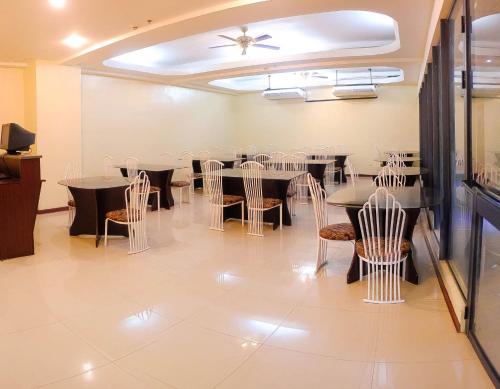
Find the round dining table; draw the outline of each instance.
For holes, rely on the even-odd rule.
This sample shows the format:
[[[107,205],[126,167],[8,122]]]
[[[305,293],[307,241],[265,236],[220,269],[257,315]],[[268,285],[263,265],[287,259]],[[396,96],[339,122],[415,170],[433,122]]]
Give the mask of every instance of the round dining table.
[[[440,203],[441,197],[440,192],[429,188],[423,188],[419,186],[410,187],[390,188],[390,191],[394,196],[406,213],[406,225],[404,234],[404,238],[411,242],[414,230],[421,209],[434,206]],[[358,216],[358,212],[368,200],[369,196],[376,191],[376,186],[369,182],[360,182],[353,186],[348,187],[339,190],[330,195],[326,200],[327,204],[345,208],[348,217],[355,230],[356,240],[361,239],[361,231]],[[418,274],[413,261],[413,245],[408,254],[405,279],[414,284],[418,284]],[[347,283],[351,283],[359,280],[359,257],[354,249],[353,258],[347,276]]]
[[[125,208],[125,190],[130,185],[130,181],[124,177],[114,176],[98,176],[73,179],[59,180],[58,184],[67,186],[73,197],[75,208],[75,215],[69,230],[70,236],[87,235],[94,235],[96,247],[98,247],[101,237],[104,233],[104,226],[107,212]],[[109,223],[108,230],[108,235],[128,236],[128,226],[115,223]]]

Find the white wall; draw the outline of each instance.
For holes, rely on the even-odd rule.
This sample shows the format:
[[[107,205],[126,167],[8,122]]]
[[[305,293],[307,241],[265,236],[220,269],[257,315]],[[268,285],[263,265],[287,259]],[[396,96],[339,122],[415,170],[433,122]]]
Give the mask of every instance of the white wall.
[[[42,186],[39,209],[46,209],[62,207],[67,203],[66,189],[56,182],[64,178],[66,164],[70,161],[81,162],[81,73],[79,68],[75,67],[62,66],[46,63],[36,63],[36,94],[36,115],[37,153],[42,155],[41,164],[42,179],[47,180]]]
[[[348,100],[329,102],[307,103],[299,101],[274,101],[266,100],[258,93],[247,94],[236,97],[236,129],[240,146],[252,144],[263,146],[272,144],[281,149],[288,149],[321,144],[331,145],[344,144],[354,155],[350,158],[362,174],[362,168],[374,165],[375,145],[382,150],[398,148],[419,149],[418,120],[418,98],[414,86],[392,87],[380,87],[378,91],[379,98],[368,100]]]
[[[83,75],[82,80],[82,113],[84,174],[89,175],[100,175],[103,171],[102,165],[104,156],[110,155],[119,162],[129,156],[134,156],[145,162],[154,162],[159,160],[159,155],[163,152],[179,153],[185,150],[197,151],[221,145],[229,145],[235,142],[233,120],[233,108],[234,100],[232,96],[139,81],[89,75]]]
[[[15,122],[21,125],[24,125],[24,69],[20,68],[14,68],[0,67],[0,125],[4,123]]]

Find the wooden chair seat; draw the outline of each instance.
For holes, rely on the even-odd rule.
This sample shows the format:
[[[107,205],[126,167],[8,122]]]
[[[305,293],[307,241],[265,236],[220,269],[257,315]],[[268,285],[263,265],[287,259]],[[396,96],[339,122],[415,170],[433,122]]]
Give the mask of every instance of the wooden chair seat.
[[[128,222],[127,214],[127,210],[125,209],[118,209],[120,210],[115,210],[107,212],[105,216],[109,219],[114,221],[121,222],[125,223]]]
[[[223,195],[223,205],[229,205],[237,203],[244,201],[244,197],[243,196],[235,195]]]
[[[263,198],[263,208],[266,209],[272,208],[282,204],[282,200],[281,199],[269,198]]]
[[[331,224],[326,226],[322,228],[319,232],[320,237],[324,239],[331,240],[349,241],[355,239],[355,231],[351,223],[339,223],[335,224]]]
[[[173,181],[172,183],[171,181],[171,186],[174,187],[186,187],[192,185],[187,181]]]
[[[366,258],[365,248],[364,241],[360,239],[361,240],[357,240],[355,244],[356,252],[360,257]],[[408,254],[411,248],[411,242],[403,238],[400,246],[402,257]],[[383,261],[385,254],[385,238],[380,238],[380,245],[377,243],[374,244],[379,246],[378,248],[379,252],[378,255]],[[374,240],[378,241],[379,237],[371,237],[367,239],[369,241]]]

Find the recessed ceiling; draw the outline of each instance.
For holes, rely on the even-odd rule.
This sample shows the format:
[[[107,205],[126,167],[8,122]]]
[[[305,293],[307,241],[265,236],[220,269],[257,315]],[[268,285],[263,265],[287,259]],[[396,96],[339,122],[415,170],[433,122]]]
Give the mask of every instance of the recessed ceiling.
[[[404,80],[404,74],[401,69],[385,67],[375,67],[371,68],[350,68],[328,69],[320,69],[308,71],[294,72],[288,72],[247,76],[213,80],[208,84],[218,87],[232,90],[249,92],[262,91],[268,88],[274,89],[291,88],[297,87],[302,88],[309,88],[339,85],[352,85],[387,84],[400,82]]]
[[[261,43],[279,47],[279,50],[270,50],[250,45],[244,56],[239,45],[210,49],[211,46],[234,44],[233,40],[223,39],[220,35],[236,38],[243,34],[239,27],[232,27],[203,33],[159,44],[123,54],[103,62],[107,66],[168,76],[173,75],[183,75],[228,69],[233,69],[246,66],[308,58],[311,59],[382,54],[399,49],[399,37],[397,22],[389,16],[378,13],[365,11],[337,11],[270,20],[247,24],[247,36],[254,37],[265,35],[272,36]]]

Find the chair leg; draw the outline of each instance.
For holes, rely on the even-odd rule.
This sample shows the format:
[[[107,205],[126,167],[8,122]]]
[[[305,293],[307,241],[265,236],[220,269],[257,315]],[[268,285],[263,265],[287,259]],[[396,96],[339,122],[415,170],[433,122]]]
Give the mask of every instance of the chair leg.
[[[108,220],[110,219],[106,218],[105,223],[105,237],[104,244],[105,248],[107,246],[108,232]]]
[[[157,211],[160,212],[160,192],[157,192]]]
[[[188,194],[187,199],[187,203],[190,203],[191,198],[188,190],[187,196]],[[183,190],[185,189],[183,188],[182,188]]]
[[[280,222],[280,230],[282,230],[282,224],[283,226],[282,219],[283,219],[282,204],[279,205]]]
[[[179,199],[180,207],[182,207],[183,199],[183,192],[182,187],[179,187]]]
[[[244,202],[242,202],[241,205],[241,225],[244,226]]]
[[[363,277],[363,261],[359,258],[358,257],[359,263],[359,281],[362,281]]]

